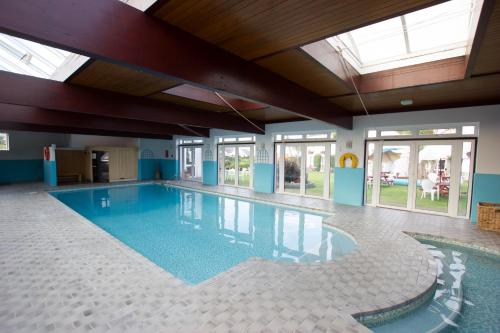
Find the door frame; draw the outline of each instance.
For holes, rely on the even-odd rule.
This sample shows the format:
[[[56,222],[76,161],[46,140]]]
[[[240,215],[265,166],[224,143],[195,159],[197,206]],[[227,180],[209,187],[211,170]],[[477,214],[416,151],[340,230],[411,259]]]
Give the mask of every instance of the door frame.
[[[459,138],[445,138],[407,139],[365,140],[365,163],[364,192],[366,193],[367,186],[366,175],[368,159],[368,144],[374,143],[373,176],[371,203],[366,202],[366,195],[364,199],[365,204],[372,206],[395,209],[413,211],[415,212],[469,219],[470,218],[474,168],[475,164],[476,152],[477,138],[473,137],[463,137]],[[450,173],[450,189],[448,205],[448,212],[443,212],[420,209],[416,208],[417,182],[418,174],[417,165],[419,152],[418,147],[422,145],[450,145],[452,150],[451,154]],[[380,174],[381,167],[382,149],[385,142],[396,146],[401,145],[410,146],[408,190],[407,207],[402,207],[380,204],[380,177],[374,177]],[[471,142],[471,152],[469,170],[469,181],[467,199],[467,207],[465,216],[459,216],[458,213],[460,194],[461,167],[462,163],[463,145],[466,142]]]
[[[217,144],[217,148],[218,182],[220,185],[236,187],[243,188],[253,188],[254,175],[255,151],[255,143],[221,143]],[[250,185],[246,186],[239,185],[239,147],[250,147],[249,184]],[[234,184],[225,184],[225,156],[224,149],[227,147],[235,147],[235,180]]]
[[[202,182],[203,178],[203,144],[190,144],[184,145],[178,145],[179,151],[179,171],[181,180],[191,181],[198,182]],[[184,175],[184,170],[183,168],[185,159],[184,158],[184,148],[188,148],[192,150],[192,156],[193,158],[192,163],[192,167],[196,169],[195,162],[196,157],[195,153],[195,149],[198,148],[202,149],[201,159],[200,163],[201,167],[201,179],[197,179],[193,176],[197,173],[195,169],[190,178],[185,178]]]
[[[336,145],[336,141],[329,140],[331,141],[291,141],[275,142],[274,149],[275,147],[275,152],[274,157],[275,163],[274,178],[278,170],[278,182],[279,186],[275,188],[275,192],[291,195],[308,197],[312,198],[327,199],[331,199],[330,192],[333,189],[330,189],[330,177],[333,177],[333,172],[331,172],[331,168],[332,144]],[[325,165],[323,195],[320,196],[306,195],[305,182],[307,171],[307,146],[325,146]],[[300,193],[284,192],[284,172],[285,150],[285,145],[295,146],[299,146],[301,154],[301,174]],[[278,144],[280,148],[279,154],[280,159],[276,161],[276,153],[278,150]]]

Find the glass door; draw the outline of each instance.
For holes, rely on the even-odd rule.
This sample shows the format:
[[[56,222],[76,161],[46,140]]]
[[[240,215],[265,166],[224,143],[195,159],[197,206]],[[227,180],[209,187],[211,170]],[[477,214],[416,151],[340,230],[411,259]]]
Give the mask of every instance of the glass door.
[[[237,146],[238,154],[238,186],[245,187],[250,187],[252,180],[252,158],[251,160],[252,154],[252,147],[248,146]]]
[[[411,144],[401,143],[384,143],[382,147],[382,153],[380,157],[380,174],[373,177],[379,177],[378,181],[379,185],[379,204],[384,206],[407,207],[408,203],[410,174],[410,162]]]
[[[415,209],[422,210],[427,210],[447,213],[449,209],[450,196],[452,187],[456,186],[456,182],[452,182],[452,144],[421,143],[423,144],[417,144],[418,159],[417,163],[417,175],[415,205]]]
[[[322,197],[328,194],[329,168],[327,168],[326,153],[326,144],[315,145],[309,144],[306,147],[306,157],[307,155],[306,164],[305,191],[306,195]]]
[[[473,173],[475,140],[469,140],[454,139],[452,140],[418,140],[401,142],[391,141],[381,141],[367,142],[366,157],[365,203],[377,206],[391,207],[452,216],[468,217],[470,210],[472,174]]]
[[[219,149],[219,161],[223,168],[219,170],[219,178],[222,184],[243,187],[252,187],[253,183],[253,167],[254,145],[221,145]]]
[[[180,146],[181,160],[181,178],[185,180],[198,181],[202,181],[202,146]]]
[[[301,188],[302,186],[302,179],[303,175],[302,166],[302,146],[299,144],[285,144],[284,165],[284,192],[290,193],[294,193],[299,194],[303,192]]]
[[[304,195],[325,198],[333,197],[333,172],[335,164],[335,143],[325,142],[305,142],[303,143],[284,143],[276,144],[276,165],[275,169],[276,173],[276,190],[280,192]]]
[[[224,164],[223,162],[224,170],[224,174],[223,183],[226,185],[236,185],[236,148],[233,146],[223,146],[223,154]]]

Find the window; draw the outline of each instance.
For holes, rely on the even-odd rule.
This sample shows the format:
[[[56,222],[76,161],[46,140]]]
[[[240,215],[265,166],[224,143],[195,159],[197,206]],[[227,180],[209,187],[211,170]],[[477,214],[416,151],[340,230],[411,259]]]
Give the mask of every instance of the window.
[[[275,137],[275,141],[277,142],[288,141],[329,141],[336,140],[336,132],[318,132],[320,133],[300,134],[276,134]]]
[[[220,137],[217,141],[220,143],[235,143],[237,142],[248,143],[246,142],[251,143],[255,142],[256,138],[256,136],[243,136],[241,137],[223,137],[225,138]]]
[[[375,130],[368,130],[367,133],[367,137],[369,138],[373,138],[377,136],[377,131]]]
[[[361,74],[365,74],[390,69],[465,55],[467,47],[472,39],[469,35],[471,28],[471,18],[476,5],[475,0],[453,0],[357,29],[326,39],[331,46],[342,54],[347,61]],[[307,52],[307,46],[303,49]]]
[[[411,135],[414,133],[410,130],[382,130],[380,133],[381,136],[406,136]]]
[[[326,139],[328,138],[328,134],[307,134],[306,137],[306,139]]]
[[[475,126],[462,126],[462,135],[474,135],[475,133]]]
[[[419,130],[419,135],[423,135],[421,136],[428,135],[443,135],[456,134],[456,128],[443,128],[439,129],[423,129]]]
[[[0,133],[0,151],[9,151],[9,137],[7,133]]]

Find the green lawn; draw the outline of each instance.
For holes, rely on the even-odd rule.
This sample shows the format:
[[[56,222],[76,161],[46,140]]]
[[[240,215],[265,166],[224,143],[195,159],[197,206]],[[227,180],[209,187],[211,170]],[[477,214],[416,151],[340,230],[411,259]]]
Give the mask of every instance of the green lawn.
[[[406,207],[407,197],[407,186],[398,185],[390,186],[383,186],[382,184],[380,191],[380,204],[401,207]],[[432,201],[429,193],[426,197],[421,199],[421,189],[419,188],[416,195],[416,207],[417,209],[447,212],[448,202],[448,196],[440,196],[439,201],[436,196],[433,201]],[[467,204],[467,192],[468,184],[464,183],[461,187],[461,193],[459,201],[459,214],[465,215]],[[372,187],[368,187],[366,194],[367,201],[369,202],[372,195]]]
[[[324,189],[324,173],[316,171],[308,171],[308,177],[307,179],[310,184],[312,183],[314,186],[310,187],[306,187],[306,195],[316,196],[323,197]],[[285,186],[285,192],[292,193],[300,193],[300,188],[296,187],[292,188]],[[333,173],[330,178],[330,193],[333,194]]]

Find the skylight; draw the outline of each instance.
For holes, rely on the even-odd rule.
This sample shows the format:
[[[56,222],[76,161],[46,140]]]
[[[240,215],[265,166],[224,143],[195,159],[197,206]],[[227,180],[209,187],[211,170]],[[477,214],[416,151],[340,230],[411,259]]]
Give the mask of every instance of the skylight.
[[[129,5],[141,11],[144,11],[149,8],[152,4],[156,2],[156,0],[120,0],[120,1]]]
[[[14,37],[4,34],[0,34],[0,70],[54,80],[63,81],[85,62],[89,59],[83,56],[19,38]]]
[[[465,55],[467,46],[470,42],[471,20],[473,9],[476,4],[474,0],[453,0],[447,2],[364,27],[326,39],[337,51],[341,52],[345,59],[361,74],[374,72]]]

